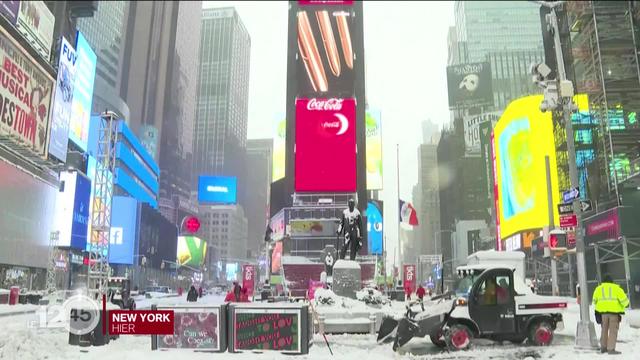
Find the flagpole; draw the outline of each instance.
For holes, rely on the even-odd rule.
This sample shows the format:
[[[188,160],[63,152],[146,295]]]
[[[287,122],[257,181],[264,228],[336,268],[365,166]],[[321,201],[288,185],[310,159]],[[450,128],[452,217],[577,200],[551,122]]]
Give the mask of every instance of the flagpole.
[[[399,154],[399,142],[396,146],[396,153],[397,157],[396,161],[397,173],[397,195],[398,199],[397,203],[400,207],[400,181],[399,179],[400,175]],[[398,262],[401,263],[399,257],[401,257],[402,251],[400,237],[400,218],[398,217],[399,221],[398,222],[397,236],[398,258]],[[394,255],[394,272],[395,270],[396,257]],[[398,214],[402,213],[400,208],[398,210]]]

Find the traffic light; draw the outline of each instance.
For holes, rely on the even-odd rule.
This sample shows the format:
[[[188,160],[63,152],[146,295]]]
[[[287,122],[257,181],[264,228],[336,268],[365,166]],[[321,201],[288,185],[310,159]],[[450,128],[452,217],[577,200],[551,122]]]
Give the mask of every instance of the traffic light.
[[[556,232],[558,233],[556,233],[552,232],[549,237],[549,247],[550,249],[561,248],[566,248],[567,246],[567,237],[565,233]]]

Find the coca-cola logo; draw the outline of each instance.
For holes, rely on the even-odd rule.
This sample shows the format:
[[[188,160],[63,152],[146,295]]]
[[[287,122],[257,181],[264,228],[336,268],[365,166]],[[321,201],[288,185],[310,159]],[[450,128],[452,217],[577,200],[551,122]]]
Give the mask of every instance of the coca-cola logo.
[[[344,99],[330,98],[332,99],[321,99],[311,98],[307,104],[307,110],[312,111],[338,111],[342,110],[342,106]]]

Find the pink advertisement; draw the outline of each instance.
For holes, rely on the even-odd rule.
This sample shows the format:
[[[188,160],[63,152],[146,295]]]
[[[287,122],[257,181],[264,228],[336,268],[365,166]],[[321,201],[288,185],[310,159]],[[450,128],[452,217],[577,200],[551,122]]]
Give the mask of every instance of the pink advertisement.
[[[586,224],[586,236],[594,236],[598,235],[598,237],[606,236],[609,239],[617,239],[620,233],[619,219],[618,214],[618,208],[609,211],[604,214],[597,219],[591,221]]]
[[[416,266],[412,264],[407,265],[403,265],[403,282],[405,293],[413,293],[416,289]]]
[[[322,98],[296,99],[295,187],[297,192],[351,192],[356,190],[356,138],[355,133],[356,103],[355,99]]]
[[[255,285],[255,265],[242,265],[242,277],[243,281],[242,288],[247,289],[247,293],[249,297],[253,296],[254,289]]]

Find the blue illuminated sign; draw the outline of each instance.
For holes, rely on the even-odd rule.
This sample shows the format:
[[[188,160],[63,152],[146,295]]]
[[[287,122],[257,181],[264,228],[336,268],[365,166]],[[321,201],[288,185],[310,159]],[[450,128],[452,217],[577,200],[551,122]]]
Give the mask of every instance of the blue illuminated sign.
[[[381,255],[383,251],[383,226],[382,207],[382,203],[378,201],[369,201],[366,212],[367,221],[368,243],[370,254],[377,254]]]
[[[237,181],[236,177],[210,176],[200,176],[198,184],[198,201],[202,204],[235,204],[237,201]]]
[[[76,80],[74,86],[69,127],[69,139],[84,151],[86,151],[87,147],[89,131],[89,121],[91,113],[95,77],[97,57],[84,36],[78,30],[77,34],[76,51],[77,58],[76,67]]]
[[[109,262],[113,264],[128,264],[130,265],[134,263],[134,251],[136,247],[137,229],[137,202],[134,198],[119,196],[113,196],[112,209],[111,224],[109,244]]]
[[[89,222],[90,199],[91,185],[91,181],[83,176],[78,174],[76,180],[76,185],[72,217],[71,238],[70,247],[78,249],[85,249],[87,241],[88,228]]]
[[[49,149],[50,154],[61,161],[66,163],[68,141],[69,137],[69,125],[72,107],[72,103],[76,73],[77,53],[66,39],[62,36],[60,53],[58,65],[58,73],[53,103],[53,111],[51,119],[51,127]]]

